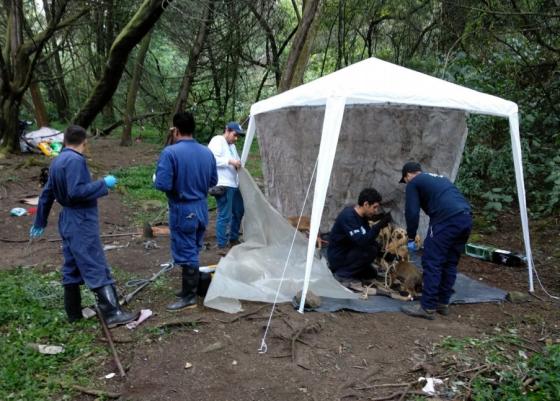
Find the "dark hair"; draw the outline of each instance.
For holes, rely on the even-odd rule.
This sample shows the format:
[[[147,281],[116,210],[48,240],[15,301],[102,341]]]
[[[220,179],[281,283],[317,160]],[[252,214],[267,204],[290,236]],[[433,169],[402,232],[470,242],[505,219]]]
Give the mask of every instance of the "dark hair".
[[[359,206],[363,206],[366,201],[370,204],[376,203],[380,203],[382,201],[382,197],[381,196],[377,190],[373,188],[364,188],[360,193],[358,199],[358,204]]]
[[[64,145],[81,145],[86,139],[87,134],[85,129],[83,127],[76,125],[69,125],[65,131],[64,136]]]
[[[178,130],[182,135],[193,135],[195,128],[195,121],[193,115],[189,112],[179,112],[174,115],[173,120],[173,124]]]

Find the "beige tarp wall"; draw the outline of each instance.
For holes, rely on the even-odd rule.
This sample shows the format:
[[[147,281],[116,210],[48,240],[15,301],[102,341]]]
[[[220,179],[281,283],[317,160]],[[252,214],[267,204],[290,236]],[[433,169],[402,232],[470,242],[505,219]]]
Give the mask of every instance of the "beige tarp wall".
[[[328,231],[338,213],[345,204],[355,203],[361,188],[372,186],[381,192],[385,209],[391,210],[396,221],[404,227],[404,184],[398,184],[402,166],[406,161],[413,160],[420,162],[425,171],[444,175],[455,180],[467,133],[466,112],[447,109],[437,109],[412,106],[380,105],[354,105],[346,106],[338,146],[328,190],[320,231]],[[284,216],[299,215],[318,154],[325,107],[293,107],[260,114],[255,116],[262,161],[266,195],[270,203]],[[312,186],[304,214],[311,215]],[[421,221],[420,234],[424,236],[428,219],[424,216]]]

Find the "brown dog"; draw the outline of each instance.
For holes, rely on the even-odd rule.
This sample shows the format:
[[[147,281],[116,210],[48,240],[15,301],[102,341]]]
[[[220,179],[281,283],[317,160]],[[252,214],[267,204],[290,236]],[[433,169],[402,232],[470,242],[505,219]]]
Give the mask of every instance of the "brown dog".
[[[392,284],[400,283],[400,290],[405,291],[415,298],[419,296],[422,292],[422,274],[418,268],[413,264],[407,261],[400,261],[392,268],[391,268],[389,272]]]
[[[301,220],[299,216],[290,216],[286,218],[290,224],[299,231],[308,237],[309,237],[310,227],[310,217],[306,216],[301,216]],[[321,249],[323,241],[319,232],[316,242],[316,247]],[[299,226],[298,224],[299,221]]]
[[[287,219],[291,225],[299,231],[308,234],[310,229],[310,217],[306,216],[301,216],[301,220],[299,216],[291,216],[287,218]],[[299,225],[298,227],[298,223],[299,221]]]

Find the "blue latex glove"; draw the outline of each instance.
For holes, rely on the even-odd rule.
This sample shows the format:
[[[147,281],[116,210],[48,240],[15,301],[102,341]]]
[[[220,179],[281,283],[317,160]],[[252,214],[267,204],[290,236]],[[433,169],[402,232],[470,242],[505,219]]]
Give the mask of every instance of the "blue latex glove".
[[[117,183],[117,179],[115,176],[111,175],[108,175],[103,178],[103,179],[105,182],[106,186],[110,189],[114,188],[115,187]]]
[[[415,241],[413,240],[408,240],[407,247],[410,251],[417,251],[418,249]]]
[[[44,232],[44,228],[39,228],[33,225],[34,226],[31,226],[29,233],[31,239],[37,238],[41,236]]]

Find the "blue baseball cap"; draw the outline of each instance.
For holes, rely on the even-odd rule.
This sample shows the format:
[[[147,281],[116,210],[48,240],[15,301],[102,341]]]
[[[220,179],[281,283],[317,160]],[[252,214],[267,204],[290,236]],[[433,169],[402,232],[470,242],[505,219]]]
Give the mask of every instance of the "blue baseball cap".
[[[237,135],[245,135],[245,131],[243,130],[241,126],[238,122],[233,121],[228,123],[227,122],[226,129],[230,130],[235,131]]]
[[[419,163],[411,161],[404,164],[402,168],[402,177],[399,183],[405,183],[404,179],[408,173],[419,172],[417,171],[422,171],[421,165]]]

